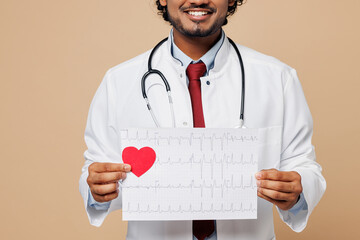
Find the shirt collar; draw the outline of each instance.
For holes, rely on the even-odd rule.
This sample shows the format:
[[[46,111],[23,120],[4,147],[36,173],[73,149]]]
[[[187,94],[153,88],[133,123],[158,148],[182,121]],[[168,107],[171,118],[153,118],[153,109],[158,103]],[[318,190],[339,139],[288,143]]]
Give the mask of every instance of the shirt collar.
[[[193,60],[179,49],[174,42],[173,37],[173,31],[172,29],[170,34],[171,48],[171,53],[174,58],[180,61],[180,62],[185,69],[187,68],[189,64],[194,63],[201,61],[206,65],[206,69],[207,69],[206,75],[208,75],[209,70],[211,70],[214,66],[214,64],[215,58],[224,41],[225,37],[223,30],[221,30],[221,37],[219,41],[207,52],[199,59],[197,60]]]

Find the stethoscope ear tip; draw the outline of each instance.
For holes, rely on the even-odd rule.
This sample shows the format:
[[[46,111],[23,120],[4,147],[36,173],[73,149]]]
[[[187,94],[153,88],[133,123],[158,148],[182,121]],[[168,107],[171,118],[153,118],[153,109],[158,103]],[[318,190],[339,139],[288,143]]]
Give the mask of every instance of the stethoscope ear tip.
[[[238,129],[241,128],[246,128],[244,125],[244,121],[241,119],[239,119],[238,124],[234,127]]]

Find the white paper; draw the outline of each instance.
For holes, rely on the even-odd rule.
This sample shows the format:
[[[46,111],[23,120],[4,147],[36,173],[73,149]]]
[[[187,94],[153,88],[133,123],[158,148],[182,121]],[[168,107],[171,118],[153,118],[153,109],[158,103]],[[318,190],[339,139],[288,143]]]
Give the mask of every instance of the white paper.
[[[122,206],[123,220],[184,220],[207,219],[257,219],[257,191],[255,174],[258,170],[259,142],[259,129],[207,129],[203,128],[187,129],[128,129],[121,131],[121,149],[131,146],[141,149],[143,147],[152,147],[156,153],[156,159],[154,165],[143,175],[138,177],[129,172],[126,179],[122,184]]]

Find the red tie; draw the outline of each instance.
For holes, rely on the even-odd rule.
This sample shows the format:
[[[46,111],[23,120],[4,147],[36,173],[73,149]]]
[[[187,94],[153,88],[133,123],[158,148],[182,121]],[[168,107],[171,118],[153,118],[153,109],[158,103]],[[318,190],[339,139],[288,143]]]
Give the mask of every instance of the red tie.
[[[201,88],[200,77],[203,76],[206,71],[206,66],[203,62],[199,62],[194,64],[190,64],[187,68],[186,73],[188,77],[189,81],[189,87],[188,85],[192,105],[193,119],[193,126],[195,127],[199,127],[204,128],[205,124],[203,114],[202,104],[201,93]]]
[[[204,128],[205,126],[204,118],[203,114],[201,94],[201,88],[200,77],[203,76],[206,71],[206,66],[202,61],[197,63],[189,65],[186,71],[189,81],[189,87],[188,85],[192,105],[193,119],[193,125],[196,129],[196,127]],[[195,237],[199,240],[203,240],[214,232],[215,228],[214,224],[214,220],[193,220],[193,233]]]

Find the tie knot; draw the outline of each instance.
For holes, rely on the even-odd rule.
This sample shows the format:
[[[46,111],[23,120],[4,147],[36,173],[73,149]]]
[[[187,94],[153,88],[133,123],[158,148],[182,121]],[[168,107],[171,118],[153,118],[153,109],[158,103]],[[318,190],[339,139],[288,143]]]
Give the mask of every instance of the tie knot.
[[[206,71],[206,65],[202,62],[200,60],[200,62],[192,64],[188,64],[190,65],[187,67],[186,73],[189,79],[189,81],[196,80],[200,80],[200,77],[202,77]]]

